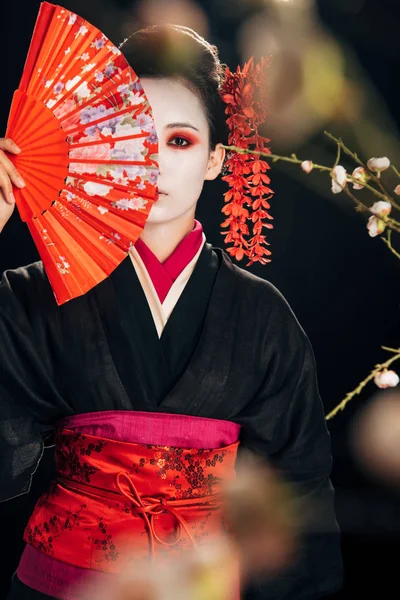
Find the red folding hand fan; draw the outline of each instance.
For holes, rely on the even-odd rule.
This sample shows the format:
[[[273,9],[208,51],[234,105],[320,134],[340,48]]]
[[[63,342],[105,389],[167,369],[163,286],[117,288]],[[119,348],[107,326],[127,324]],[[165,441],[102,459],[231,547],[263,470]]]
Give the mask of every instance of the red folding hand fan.
[[[21,154],[9,156],[27,183],[25,188],[15,190],[16,202],[22,220],[26,221],[42,260],[58,305],[85,293],[107,277],[122,261],[141,233],[157,193],[157,138],[150,106],[137,76],[120,51],[96,28],[75,14],[59,6],[42,3],[19,87],[14,95],[6,133],[22,150]]]

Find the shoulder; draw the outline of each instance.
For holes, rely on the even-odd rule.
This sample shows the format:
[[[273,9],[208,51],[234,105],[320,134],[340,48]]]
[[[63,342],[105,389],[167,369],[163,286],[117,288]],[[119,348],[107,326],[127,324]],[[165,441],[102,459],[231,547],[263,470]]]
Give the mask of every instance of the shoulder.
[[[251,302],[254,307],[262,308],[265,313],[272,311],[276,311],[290,314],[294,316],[288,301],[276,286],[267,279],[258,276],[243,268],[233,264],[227,253],[220,249],[216,249],[220,258],[222,268],[230,274],[227,276],[236,282],[236,292],[240,298]]]
[[[28,265],[14,269],[9,269],[3,272],[1,280],[1,285],[3,288],[7,288],[14,293],[22,297],[27,296],[25,297],[31,296],[36,292],[47,295],[52,293],[51,287],[46,274],[42,261],[38,261]]]
[[[276,286],[266,279],[257,276],[243,268],[233,264],[229,256],[224,251],[218,250],[221,262],[221,268],[227,273],[226,280],[226,286],[235,290],[235,298],[238,310],[237,318],[250,331],[254,332],[254,342],[258,337],[261,343],[272,347],[276,344],[286,348],[301,348],[308,344],[308,338],[289,302]]]
[[[27,316],[35,314],[48,315],[57,309],[57,304],[42,262],[38,261],[28,265],[14,269],[9,269],[3,272],[0,283],[1,308],[4,313],[13,308],[15,310],[23,310]]]

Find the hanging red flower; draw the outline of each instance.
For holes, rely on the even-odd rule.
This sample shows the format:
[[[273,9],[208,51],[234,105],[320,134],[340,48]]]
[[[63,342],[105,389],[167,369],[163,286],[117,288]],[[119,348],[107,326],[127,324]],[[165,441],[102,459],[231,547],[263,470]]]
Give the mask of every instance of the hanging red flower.
[[[246,257],[250,259],[248,265],[258,262],[265,264],[271,261],[268,257],[272,254],[268,248],[269,244],[263,234],[263,228],[272,229],[273,225],[267,221],[274,220],[269,212],[270,206],[269,201],[274,192],[269,187],[270,179],[267,173],[271,166],[256,152],[270,153],[268,146],[269,139],[259,135],[259,127],[266,119],[265,70],[268,62],[263,57],[256,66],[252,57],[241,70],[240,65],[233,74],[227,66],[224,83],[221,88],[221,96],[226,105],[227,123],[229,129],[228,144],[242,151],[248,149],[257,153],[253,155],[230,150],[225,164],[227,173],[222,179],[229,183],[229,189],[224,195],[225,204],[222,210],[227,219],[220,225],[230,230],[221,232],[225,237],[225,243],[231,244],[226,250],[239,261]]]

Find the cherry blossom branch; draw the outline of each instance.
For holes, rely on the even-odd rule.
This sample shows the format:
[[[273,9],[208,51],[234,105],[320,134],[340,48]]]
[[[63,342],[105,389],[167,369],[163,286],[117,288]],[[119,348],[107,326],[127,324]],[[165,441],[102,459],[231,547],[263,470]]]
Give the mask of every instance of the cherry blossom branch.
[[[344,191],[349,198],[357,205],[359,211],[372,212],[369,207],[363,204],[346,186],[343,191]]]
[[[246,149],[242,149],[232,145],[223,145],[221,146],[227,150],[240,154],[251,154],[260,156],[267,159],[272,159],[272,162],[277,162],[279,161],[302,165],[305,161],[297,158],[297,157],[294,153],[289,157],[275,154]],[[400,205],[397,205],[390,195],[379,191],[374,187],[363,181],[362,185],[367,189],[373,193],[379,198],[384,201],[390,202],[396,209],[400,210]],[[323,171],[333,172],[336,165],[336,162],[333,168],[317,164],[313,162],[312,165],[312,169]],[[359,184],[361,180],[348,174],[346,176],[348,181]]]
[[[369,178],[373,180],[377,184],[381,191],[381,199],[385,201],[389,201],[394,207],[400,210],[400,207],[390,195],[382,183],[381,179],[370,169],[368,168],[368,164],[363,163],[363,161],[358,157],[357,153],[351,151],[344,143],[341,138],[337,138],[327,131],[323,131],[326,136],[337,144],[338,148],[342,149],[345,153],[351,157],[361,168],[365,169],[368,173]],[[371,191],[375,193],[377,190],[365,182],[363,182],[363,186]],[[395,171],[398,171],[393,167]]]
[[[377,216],[377,218],[381,220],[391,229],[392,229],[397,232],[400,233],[400,222],[394,219],[392,219],[388,217],[381,217]]]
[[[381,238],[383,242],[387,245],[390,251],[399,259],[400,259],[400,253],[397,252],[393,247],[391,243],[391,230],[389,229],[387,233],[387,238],[383,237]]]
[[[394,219],[378,215],[348,190],[347,186],[343,185],[338,180],[335,173],[335,167],[329,167],[313,163],[309,170],[317,169],[321,171],[328,171],[333,179],[359,207],[363,210],[371,212],[377,219],[382,221],[386,226],[400,233],[400,222]],[[274,162],[280,161],[298,164],[303,166],[305,162],[311,162],[299,160],[294,153],[289,157],[260,151],[256,150],[244,149],[231,145],[222,145],[226,150],[240,154],[249,154],[261,156],[266,159],[270,159]],[[362,186],[369,190],[383,201],[389,203],[400,211],[400,206],[396,204],[394,200],[388,195],[379,191],[375,188],[367,183],[363,179]],[[360,185],[360,179],[346,173],[346,180]],[[363,164],[354,153],[349,150],[342,144],[344,150],[351,154],[356,162]],[[332,135],[331,137],[336,140]]]
[[[341,148],[339,144],[337,147],[337,154],[336,159],[334,164],[333,169],[337,166],[339,165],[341,154]]]
[[[382,345],[382,349],[386,351],[393,352],[395,356],[393,356],[385,362],[377,365],[375,367],[371,372],[353,391],[349,392],[341,402],[326,416],[326,420],[329,420],[337,414],[338,412],[343,411],[347,404],[351,401],[354,396],[359,395],[364,388],[369,382],[373,380],[383,371],[387,369],[394,362],[400,358],[400,348],[396,349],[391,348],[383,346]]]
[[[400,173],[397,168],[393,165],[391,165],[392,170],[394,171],[396,175],[400,178]]]
[[[298,159],[294,153],[289,157],[277,155],[272,153],[268,153],[255,150],[245,149],[239,148],[235,146],[231,145],[222,145],[222,147],[229,151],[231,151],[240,154],[249,154],[261,156],[268,159],[272,159],[272,162],[282,161],[286,162],[290,162],[296,164],[300,164],[304,161]],[[314,168],[323,171],[332,171],[332,168],[320,165],[314,164]]]

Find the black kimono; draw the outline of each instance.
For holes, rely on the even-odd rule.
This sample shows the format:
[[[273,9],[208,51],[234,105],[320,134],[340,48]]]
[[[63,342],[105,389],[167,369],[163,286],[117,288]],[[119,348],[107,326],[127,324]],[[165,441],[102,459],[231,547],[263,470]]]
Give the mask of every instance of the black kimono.
[[[129,257],[103,282],[84,296],[58,307],[41,263],[5,272],[0,287],[0,500],[6,500],[29,491],[32,476],[43,453],[44,441],[50,439],[54,425],[64,416],[106,410],[152,411],[184,414],[232,421],[241,425],[241,445],[266,457],[319,508],[312,531],[304,538],[300,560],[275,580],[255,582],[244,597],[254,600],[308,600],[320,598],[340,588],[342,575],[339,535],[333,507],[333,491],[329,478],[331,467],[330,441],[317,386],[313,353],[307,338],[284,298],[271,284],[233,265],[226,254],[207,244],[159,339],[145,295]],[[45,597],[26,588],[24,595],[27,599]]]

